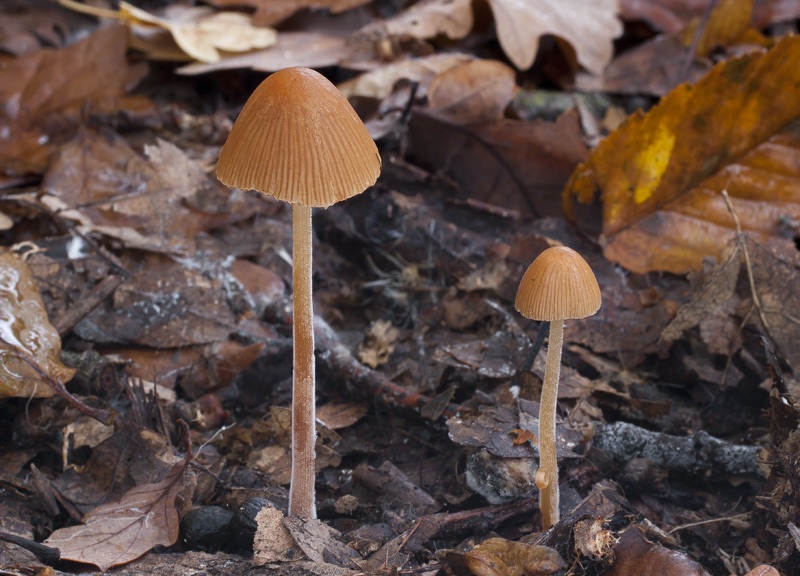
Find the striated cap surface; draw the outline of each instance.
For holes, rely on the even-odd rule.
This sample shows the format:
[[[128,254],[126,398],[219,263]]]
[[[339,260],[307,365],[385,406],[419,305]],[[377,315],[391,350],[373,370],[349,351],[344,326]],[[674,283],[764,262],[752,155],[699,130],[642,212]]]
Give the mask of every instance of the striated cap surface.
[[[247,101],[221,151],[217,167],[217,178],[227,186],[261,191],[283,201],[309,206],[326,207],[362,192],[376,181],[380,172],[381,162],[376,145],[353,108],[337,88],[318,72],[297,66],[276,72],[263,81]]]
[[[600,307],[602,300],[601,294],[595,275],[586,261],[576,252],[569,247],[559,246],[547,249],[536,258],[526,271],[520,283],[515,302],[515,308],[525,317],[540,321],[583,318],[595,314]]]

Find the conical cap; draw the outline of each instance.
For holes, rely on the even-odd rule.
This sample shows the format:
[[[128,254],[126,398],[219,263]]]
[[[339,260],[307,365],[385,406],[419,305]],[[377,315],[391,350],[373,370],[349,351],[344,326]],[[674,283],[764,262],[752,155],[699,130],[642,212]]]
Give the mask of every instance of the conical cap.
[[[516,296],[515,307],[522,315],[533,320],[546,321],[581,318],[595,314],[600,307],[602,300],[600,289],[594,274],[587,262],[575,251],[567,247],[561,246],[550,248],[541,253],[528,268],[522,279]]]
[[[284,201],[309,206],[324,207],[361,193],[375,182],[380,172],[381,162],[375,143],[346,98],[322,75],[308,68],[295,67],[274,73],[261,83],[248,100],[235,123],[221,152],[217,167],[217,177],[227,186],[261,191]]]

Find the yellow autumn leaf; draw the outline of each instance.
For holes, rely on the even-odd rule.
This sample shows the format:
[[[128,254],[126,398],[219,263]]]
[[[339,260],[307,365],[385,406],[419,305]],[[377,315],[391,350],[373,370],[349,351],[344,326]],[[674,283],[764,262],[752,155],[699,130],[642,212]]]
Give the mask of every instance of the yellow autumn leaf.
[[[745,229],[761,242],[792,242],[785,230],[800,221],[800,102],[796,95],[800,80],[800,37],[786,37],[768,51],[751,53],[717,65],[696,85],[679,85],[647,113],[635,113],[590,154],[589,160],[576,169],[564,191],[565,215],[575,222],[578,218],[575,202],[591,203],[599,190],[603,216],[601,240],[606,257],[637,273],[664,271],[680,273],[699,268],[704,256],[718,256],[735,233],[733,220],[720,193],[726,188]]]

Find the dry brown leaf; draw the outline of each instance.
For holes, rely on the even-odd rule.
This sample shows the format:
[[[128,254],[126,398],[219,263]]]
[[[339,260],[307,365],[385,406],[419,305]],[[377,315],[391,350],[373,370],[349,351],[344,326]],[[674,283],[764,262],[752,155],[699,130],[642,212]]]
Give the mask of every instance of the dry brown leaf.
[[[83,131],[72,141],[62,147],[42,183],[42,188],[58,200],[42,199],[51,209],[58,209],[63,217],[75,220],[87,231],[99,232],[122,240],[129,246],[149,250],[187,254],[192,252],[195,236],[204,223],[201,215],[187,207],[186,202],[201,189],[211,185],[204,170],[175,145],[159,139],[155,145],[145,145],[147,160],[138,155],[122,138],[108,131],[101,134],[88,129]]]
[[[279,33],[275,44],[269,48],[240,55],[225,55],[218,61],[212,64],[194,63],[182,67],[177,70],[178,74],[191,75],[203,74],[215,71],[240,68],[250,68],[257,71],[274,72],[288,67],[301,66],[312,68],[317,68],[337,65],[340,61],[345,60],[352,55],[352,48],[347,36],[313,31],[288,31]]]
[[[472,199],[537,217],[561,215],[562,206],[558,195],[576,166],[588,153],[583,141],[578,116],[575,111],[567,111],[554,122],[505,120],[464,125],[454,125],[430,114],[413,116],[409,129],[409,149],[414,158],[433,170],[443,170],[459,184],[461,194]]]
[[[127,35],[122,27],[104,27],[89,37],[61,50],[41,50],[19,58],[0,55],[0,125],[4,126],[3,137],[0,141],[0,165],[6,174],[41,173],[46,168],[54,137],[62,130],[72,127],[79,122],[81,108],[88,105],[92,111],[110,113],[117,109],[125,92],[133,87],[146,73],[146,65],[131,65],[126,61]]]
[[[49,397],[63,390],[63,385],[73,377],[75,370],[65,366],[60,362],[61,340],[59,335],[50,323],[35,281],[25,261],[11,252],[0,253],[0,397]]]
[[[208,0],[209,3],[219,7],[229,7],[238,8],[242,6],[249,6],[256,9],[253,19],[254,23],[261,26],[276,24],[286,19],[296,12],[303,9],[327,9],[334,14],[340,13],[369,3],[373,0]]]
[[[161,482],[143,484],[127,491],[120,501],[101,505],[84,516],[82,525],[59,529],[51,534],[46,543],[59,549],[63,560],[69,560],[96,565],[105,572],[111,567],[129,562],[142,555],[157,545],[170,546],[178,540],[179,518],[175,503],[175,499],[183,488],[183,475],[187,462],[183,461],[174,465]]]
[[[336,430],[348,427],[354,424],[362,418],[367,412],[367,406],[361,403],[343,402],[328,402],[316,409],[316,418],[332,430]]]
[[[447,70],[436,76],[431,83],[428,90],[428,107],[436,114],[458,124],[495,121],[502,118],[506,107],[516,94],[518,90],[515,71],[501,62],[490,60],[475,60]]]
[[[370,24],[359,31],[358,36],[369,36],[378,34],[396,38],[409,37],[420,39],[429,39],[440,35],[444,35],[453,40],[464,38],[471,31],[473,24],[473,14],[470,0],[423,0],[389,19]]]
[[[598,0],[590,3],[580,0],[489,0],[495,20],[499,42],[506,54],[518,69],[523,70],[530,68],[534,61],[541,36],[550,34],[566,40],[574,48],[578,62],[592,73],[600,75],[613,56],[612,40],[622,34],[622,24],[617,16],[619,0]]]
[[[751,54],[717,65],[697,86],[680,85],[646,114],[634,114],[591,153],[588,161],[576,170],[563,193],[567,217],[575,220],[575,200],[589,204],[599,188],[603,205],[602,243],[606,257],[637,273],[658,270],[682,273],[699,267],[704,256],[718,256],[734,234],[733,220],[719,191],[727,189],[744,229],[759,241],[794,243],[783,238],[800,222],[800,122],[800,100],[795,97],[794,88],[800,81],[800,69],[793,64],[800,59],[800,37],[787,37],[766,53]]]
[[[239,12],[222,12],[218,13],[207,7],[189,7],[178,5],[168,8],[168,17],[159,17],[123,1],[119,3],[119,12],[112,11],[83,4],[74,0],[58,0],[61,4],[80,12],[103,18],[113,18],[122,20],[132,26],[134,35],[141,36],[136,46],[143,51],[148,52],[148,40],[153,42],[163,56],[163,43],[151,34],[153,27],[168,32],[181,50],[190,57],[201,62],[212,63],[220,59],[220,50],[231,52],[243,52],[273,45],[276,40],[276,32],[270,28],[253,26],[250,16]]]
[[[389,358],[395,347],[395,343],[399,335],[399,331],[389,321],[380,319],[372,323],[370,327],[365,334],[364,339],[359,346],[358,356],[361,361],[369,366],[373,369],[388,362]]]
[[[337,86],[346,97],[358,96],[381,99],[387,98],[392,92],[396,83],[400,80],[405,79],[418,84],[418,94],[422,96],[427,93],[427,88],[434,77],[447,70],[474,59],[471,55],[460,53],[445,53],[423,57],[404,60],[383,66],[362,74]]]

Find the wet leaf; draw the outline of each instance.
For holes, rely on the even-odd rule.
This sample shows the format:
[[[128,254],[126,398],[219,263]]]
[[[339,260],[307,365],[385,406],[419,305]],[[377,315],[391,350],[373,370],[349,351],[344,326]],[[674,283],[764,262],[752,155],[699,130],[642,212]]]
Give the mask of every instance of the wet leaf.
[[[447,551],[444,556],[444,561],[455,576],[548,576],[567,566],[556,550],[545,546],[533,545],[510,541],[500,538],[491,538],[482,543],[469,552]]]
[[[800,38],[787,37],[766,53],[751,54],[717,65],[697,86],[680,85],[647,114],[634,114],[591,153],[588,161],[576,170],[564,192],[566,214],[575,220],[575,201],[590,202],[599,188],[603,207],[602,243],[606,257],[637,273],[658,270],[680,273],[699,268],[704,256],[718,256],[734,234],[733,220],[719,191],[727,189],[744,228],[760,241],[781,238],[784,222],[800,220],[800,189],[796,149],[800,147],[800,123],[792,122],[800,116],[800,102],[788,87],[800,82],[800,68],[790,64],[800,57]]]
[[[132,274],[115,292],[112,298],[103,302],[75,326],[75,333],[94,342],[146,345],[155,348],[172,348],[227,340],[236,320],[225,299],[225,270],[210,262],[205,270],[201,261],[190,259],[179,262],[156,254],[138,255],[126,262]]]
[[[435,77],[428,88],[428,106],[431,111],[451,121],[459,124],[496,121],[503,117],[504,110],[518,90],[515,80],[516,73],[513,69],[500,62],[491,60],[476,60],[458,66],[445,71]]]
[[[161,482],[141,484],[125,493],[120,501],[101,505],[84,516],[82,520],[83,524],[57,530],[46,540],[46,544],[59,548],[62,559],[97,565],[103,572],[112,567],[129,562],[142,555],[157,545],[170,546],[178,540],[179,518],[175,503],[175,499],[183,488],[183,477],[187,462],[183,461],[174,465]]]
[[[34,278],[23,259],[10,252],[0,254],[0,397],[51,397],[58,391],[57,386],[63,389],[63,385],[73,377],[75,370],[65,366],[60,362],[61,342],[60,337],[49,321]]]
[[[43,172],[47,165],[47,157],[52,149],[52,140],[60,131],[76,125],[79,121],[81,108],[89,104],[94,112],[112,112],[120,105],[123,95],[143,77],[147,67],[141,64],[131,65],[126,61],[127,37],[123,28],[111,26],[102,28],[89,37],[61,50],[39,50],[18,59],[0,55],[0,125],[5,125],[0,147],[0,165],[5,173]]]
[[[613,53],[612,40],[622,33],[622,25],[617,16],[618,5],[616,0],[602,0],[588,4],[579,0],[489,0],[496,24],[498,37],[503,50],[518,69],[523,70],[530,68],[534,61],[541,36],[551,34],[569,42],[574,49],[579,63],[592,73],[599,74],[611,60]]]
[[[708,574],[699,564],[686,554],[668,549],[647,540],[637,528],[629,527],[613,550],[615,560],[611,568],[604,572],[604,576],[708,576]]]
[[[94,231],[122,240],[127,246],[148,250],[184,254],[192,253],[195,236],[205,224],[203,214],[191,209],[186,203],[201,191],[216,186],[208,177],[202,167],[174,144],[158,139],[155,145],[145,145],[146,160],[136,153],[123,138],[110,131],[83,130],[74,140],[62,146],[42,183],[42,188],[55,198],[44,196],[41,201],[65,217],[79,222],[84,232]]]

